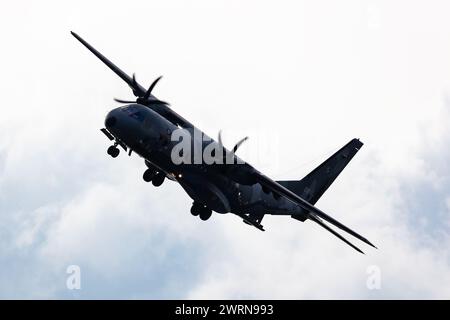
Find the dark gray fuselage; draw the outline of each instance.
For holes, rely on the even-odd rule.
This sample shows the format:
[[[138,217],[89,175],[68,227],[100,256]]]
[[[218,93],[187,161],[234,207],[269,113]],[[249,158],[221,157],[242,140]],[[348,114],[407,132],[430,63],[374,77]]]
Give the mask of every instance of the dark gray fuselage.
[[[301,208],[297,205],[283,197],[275,197],[271,192],[265,192],[259,183],[248,185],[236,182],[237,179],[230,179],[230,173],[227,166],[250,166],[246,163],[233,165],[225,164],[206,164],[202,161],[198,164],[175,164],[171,157],[173,147],[180,142],[171,140],[171,134],[179,128],[172,123],[149,108],[138,104],[131,104],[111,110],[106,117],[105,126],[113,135],[136,153],[145,159],[148,166],[153,166],[159,170],[164,172],[169,179],[177,181],[194,201],[205,205],[215,212],[221,213],[254,214],[300,215],[304,214]],[[211,143],[217,143],[202,133],[200,145],[202,150]],[[192,144],[199,143],[194,141],[195,136],[192,131],[197,129],[186,129],[191,132]]]

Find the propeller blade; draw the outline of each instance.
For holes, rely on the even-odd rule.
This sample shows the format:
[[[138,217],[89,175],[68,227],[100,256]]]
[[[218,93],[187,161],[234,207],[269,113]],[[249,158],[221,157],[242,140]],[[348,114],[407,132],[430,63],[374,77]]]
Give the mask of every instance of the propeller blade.
[[[133,73],[132,76],[132,83],[134,87],[138,87],[137,86],[138,84],[137,82],[135,73]],[[137,91],[133,89],[133,87],[131,87],[133,92],[133,94],[135,97],[139,97],[143,94],[142,93]]]
[[[235,153],[240,146],[246,141],[248,140],[248,136],[246,137],[245,137],[236,143],[236,144],[233,148],[232,152]]]
[[[143,97],[143,99],[147,100],[149,98],[152,91],[155,86],[162,77],[161,75],[160,77],[159,77],[153,81],[154,82],[150,85],[149,89],[148,89]]]
[[[135,101],[122,100],[120,99],[114,98],[114,102],[115,101],[119,103],[135,103]]]

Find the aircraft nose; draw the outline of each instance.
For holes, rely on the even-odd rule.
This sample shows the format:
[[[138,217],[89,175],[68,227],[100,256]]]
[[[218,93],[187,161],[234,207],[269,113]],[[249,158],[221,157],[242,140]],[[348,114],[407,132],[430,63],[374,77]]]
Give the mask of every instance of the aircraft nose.
[[[109,117],[108,115],[105,121],[105,126],[108,128],[114,127],[115,126],[117,122],[117,118],[114,116],[109,115]]]
[[[105,122],[105,127],[108,129],[117,128],[119,116],[119,113],[117,109],[113,109],[106,115]]]

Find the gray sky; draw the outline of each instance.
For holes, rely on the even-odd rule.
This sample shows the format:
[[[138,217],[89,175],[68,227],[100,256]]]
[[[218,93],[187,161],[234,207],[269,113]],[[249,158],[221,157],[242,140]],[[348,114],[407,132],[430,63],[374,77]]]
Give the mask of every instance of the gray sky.
[[[448,1],[222,1],[15,1],[3,6],[0,15],[1,58],[0,177],[0,298],[7,298],[336,298],[450,298],[450,149],[450,26]],[[251,137],[238,153],[275,179],[298,179],[353,137],[358,137],[366,144],[321,200],[316,205],[373,241],[381,250],[364,248],[367,254],[361,256],[317,226],[283,217],[265,217],[266,233],[244,225],[236,216],[216,214],[206,223],[189,215],[191,201],[178,185],[168,182],[158,189],[142,181],[143,159],[122,155],[113,160],[105,153],[109,143],[99,131],[108,110],[116,106],[112,97],[132,98],[130,89],[68,33],[73,29],[127,72],[134,72],[145,87],[158,75],[165,75],[153,93],[171,104],[175,110],[213,137],[222,129],[227,146],[246,134]],[[81,290],[66,289],[67,266],[78,265],[81,269]],[[369,290],[366,284],[372,265],[381,270],[381,289]]]

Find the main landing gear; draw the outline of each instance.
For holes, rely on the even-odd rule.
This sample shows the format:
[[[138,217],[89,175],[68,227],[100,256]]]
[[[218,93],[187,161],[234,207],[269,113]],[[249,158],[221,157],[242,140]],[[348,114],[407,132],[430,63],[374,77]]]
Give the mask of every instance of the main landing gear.
[[[117,144],[113,144],[115,145],[111,146],[107,149],[107,153],[112,157],[115,158],[119,155],[120,151],[118,147],[117,149]]]
[[[165,174],[161,172],[157,171],[154,170],[149,168],[149,169],[146,170],[143,175],[143,180],[147,182],[150,182],[150,180],[155,187],[161,186],[165,179]]]
[[[190,211],[192,215],[197,216],[199,216],[201,220],[205,221],[209,219],[210,218],[212,214],[212,210],[203,205],[196,202],[194,202],[192,206]]]

